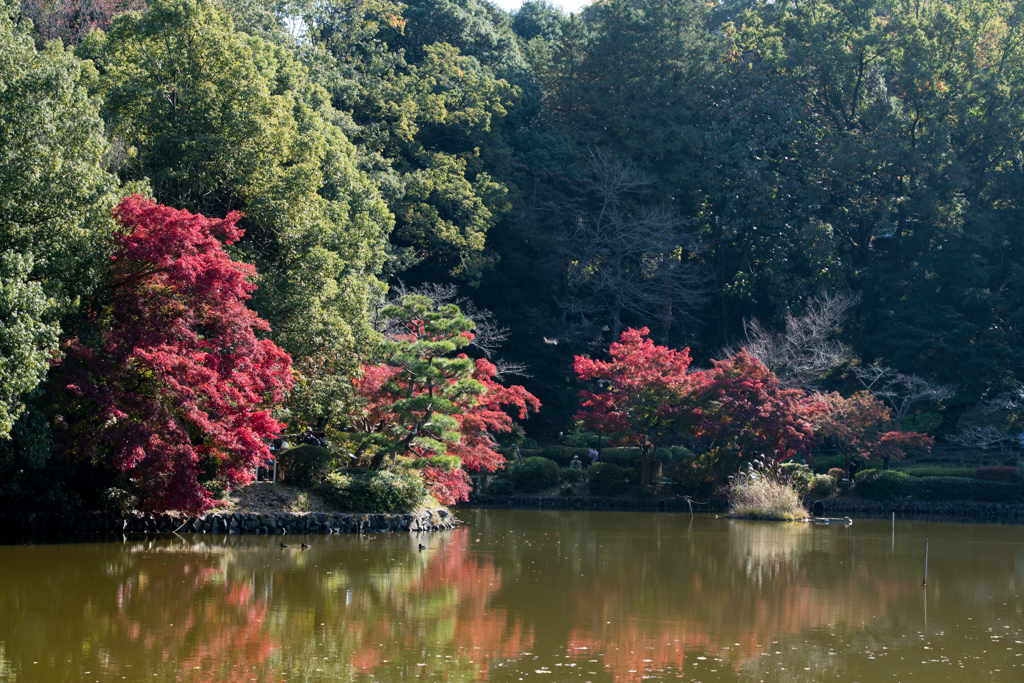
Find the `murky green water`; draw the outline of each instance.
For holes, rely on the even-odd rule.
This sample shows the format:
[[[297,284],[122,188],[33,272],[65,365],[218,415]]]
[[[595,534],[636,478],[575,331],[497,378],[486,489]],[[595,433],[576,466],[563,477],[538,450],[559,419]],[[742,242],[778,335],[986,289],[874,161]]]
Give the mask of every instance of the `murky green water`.
[[[311,550],[280,549],[280,537],[190,536],[118,543],[0,547],[0,681],[402,681],[406,680],[581,681],[681,680],[694,681],[1024,681],[1024,528],[896,521],[858,521],[850,527],[745,522],[668,514],[461,510],[467,526],[443,535],[310,536]],[[926,536],[930,539],[928,587],[921,586]]]

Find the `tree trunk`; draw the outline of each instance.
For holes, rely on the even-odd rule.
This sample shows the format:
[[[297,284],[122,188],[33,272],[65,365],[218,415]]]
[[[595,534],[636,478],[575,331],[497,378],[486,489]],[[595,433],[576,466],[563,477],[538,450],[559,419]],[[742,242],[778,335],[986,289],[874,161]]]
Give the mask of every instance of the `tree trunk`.
[[[652,457],[650,451],[645,449],[641,452],[642,458],[641,478],[640,482],[642,486],[649,486],[651,478],[651,463]]]

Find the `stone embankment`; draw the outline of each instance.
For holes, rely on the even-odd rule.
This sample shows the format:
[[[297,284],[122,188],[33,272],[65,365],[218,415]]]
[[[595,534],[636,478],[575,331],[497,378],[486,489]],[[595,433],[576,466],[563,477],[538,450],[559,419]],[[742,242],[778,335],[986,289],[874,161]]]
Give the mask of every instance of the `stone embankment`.
[[[963,521],[1024,523],[1024,505],[1018,504],[963,501],[953,501],[933,502],[908,500],[886,502],[843,497],[821,501],[825,507],[825,516],[877,517],[890,515],[894,512],[897,517],[914,517],[925,516],[931,518]],[[814,501],[807,501],[808,505]]]
[[[1024,523],[1024,505],[965,501],[932,502],[907,500],[888,502],[841,497],[821,501],[825,507],[824,516],[885,517],[895,513],[897,517],[925,517],[937,520],[1016,523]],[[473,494],[463,507],[495,507],[525,509],[596,510],[688,512],[692,509],[685,498],[624,498],[499,495]],[[693,502],[692,512],[711,512],[720,513],[729,507],[725,499],[713,499],[709,501]],[[804,504],[809,508],[816,499],[807,499]]]
[[[173,533],[256,534],[315,534],[405,531],[435,531],[453,529],[459,522],[446,510],[441,509],[414,514],[295,513],[258,514],[248,513],[210,513],[196,518],[185,518],[169,515],[136,513],[123,516],[101,513],[82,513],[67,515],[55,513],[0,513],[0,536],[35,536],[84,534]]]
[[[505,495],[471,494],[469,501],[460,505],[466,507],[544,508],[549,509],[584,510],[680,511],[690,512],[691,506],[684,497],[666,498],[614,498],[604,497]],[[710,501],[694,501],[692,507],[694,512],[725,509],[728,505],[723,499]]]

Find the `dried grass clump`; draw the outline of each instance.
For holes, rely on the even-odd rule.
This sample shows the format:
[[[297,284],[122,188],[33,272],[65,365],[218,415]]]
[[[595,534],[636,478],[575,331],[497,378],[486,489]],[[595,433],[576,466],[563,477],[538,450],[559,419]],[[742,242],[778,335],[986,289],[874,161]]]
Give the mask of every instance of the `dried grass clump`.
[[[730,516],[752,519],[790,521],[806,519],[807,511],[801,506],[799,493],[786,476],[782,476],[770,466],[735,475],[729,485],[727,493],[730,504]]]

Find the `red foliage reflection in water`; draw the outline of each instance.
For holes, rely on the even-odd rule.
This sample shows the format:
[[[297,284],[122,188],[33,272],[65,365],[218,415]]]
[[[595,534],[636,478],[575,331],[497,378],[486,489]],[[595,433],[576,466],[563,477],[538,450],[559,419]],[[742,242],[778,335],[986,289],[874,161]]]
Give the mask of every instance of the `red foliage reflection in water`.
[[[139,679],[160,676],[177,680],[209,683],[237,681],[244,676],[237,666],[251,669],[244,674],[245,680],[270,680],[273,674],[251,670],[265,667],[280,645],[265,624],[270,611],[267,601],[256,596],[252,582],[229,579],[219,557],[192,552],[154,554],[140,557],[130,576],[119,581],[115,595],[116,611],[110,623],[109,644],[111,656],[108,671],[111,676]],[[130,650],[130,656],[117,656],[120,649]],[[160,622],[152,618],[154,612],[164,615]],[[121,661],[132,662],[123,667]]]

